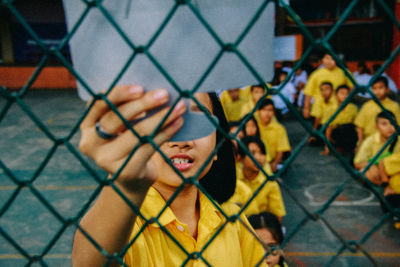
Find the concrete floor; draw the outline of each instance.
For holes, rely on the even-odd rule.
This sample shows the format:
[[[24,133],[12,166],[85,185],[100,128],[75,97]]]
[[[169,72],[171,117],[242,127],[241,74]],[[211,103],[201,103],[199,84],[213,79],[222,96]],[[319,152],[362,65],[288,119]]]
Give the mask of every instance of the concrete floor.
[[[33,183],[35,189],[43,198],[51,204],[64,219],[75,217],[94,192],[98,185],[88,172],[64,145],[58,146],[40,174],[36,173],[40,165],[52,149],[53,143],[32,121],[20,107],[14,103],[0,123],[0,160],[18,180],[29,180],[36,177]],[[19,192],[8,208],[6,204],[17,189],[16,185],[6,174],[4,169],[0,168],[0,229],[10,237],[22,248],[31,255],[41,254],[52,241],[55,235],[60,235],[59,239],[53,244],[44,259],[47,266],[71,266],[70,257],[74,227],[63,228],[63,223],[49,211],[31,190],[24,189]],[[349,176],[335,157],[320,156],[318,152],[323,148],[305,146],[294,161],[282,179],[285,186],[310,213],[317,211],[343,181]],[[328,221],[330,226],[346,240],[359,240],[373,227],[377,224],[383,215],[377,199],[366,189],[355,182],[350,182],[334,204],[324,212],[323,218]],[[27,94],[24,101],[56,138],[67,136],[76,125],[86,105],[79,99],[74,91],[32,91]],[[293,267],[301,263],[307,266],[325,266],[341,247],[340,241],[322,221],[309,221],[290,239],[284,249]],[[395,229],[389,219],[363,244],[363,248],[371,254],[379,266],[400,266],[400,231]],[[24,266],[28,261],[0,234],[0,266]],[[291,233],[306,215],[284,189],[284,198],[288,214],[283,221],[287,233]],[[362,253],[352,254],[347,250],[331,266],[374,266]],[[291,120],[284,123],[288,130],[292,147],[299,143],[305,132],[297,121]],[[79,131],[75,131],[69,142],[76,148],[79,140]],[[5,99],[0,97],[0,111],[6,105]],[[105,175],[102,171],[97,170],[100,175]],[[32,266],[41,266],[38,262]]]

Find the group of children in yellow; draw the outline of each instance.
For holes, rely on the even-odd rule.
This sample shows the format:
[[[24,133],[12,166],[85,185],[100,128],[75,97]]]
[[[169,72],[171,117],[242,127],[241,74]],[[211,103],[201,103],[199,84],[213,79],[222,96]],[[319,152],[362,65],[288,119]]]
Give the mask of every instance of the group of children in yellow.
[[[340,154],[350,159],[354,167],[361,172],[365,172],[365,177],[382,192],[383,196],[390,200],[392,205],[399,205],[400,189],[400,143],[397,139],[399,134],[395,126],[400,124],[400,108],[398,103],[389,97],[388,77],[378,76],[370,84],[372,92],[379,101],[379,105],[369,94],[354,94],[353,98],[348,97],[355,87],[342,69],[337,66],[335,61],[327,52],[322,58],[322,65],[311,73],[307,80],[297,86],[291,85],[296,88],[294,98],[286,93],[291,91],[282,92],[287,84],[279,87],[282,95],[298,109],[302,111],[303,116],[312,123],[315,130],[320,129],[324,125],[326,138]],[[276,95],[267,93],[270,88],[274,88],[273,83],[263,84],[232,89],[222,92],[220,98],[227,118],[230,124],[230,133],[239,140],[240,144],[234,140],[236,159],[237,187],[234,195],[231,200],[242,206],[246,204],[252,195],[266,180],[265,174],[271,175],[277,171],[290,153],[291,148],[285,127],[279,121],[282,117],[282,109],[275,106]],[[286,213],[279,185],[275,180],[269,180],[262,189],[244,211],[248,216],[265,212],[273,214],[280,222]],[[308,140],[310,145],[319,145],[325,148],[319,153],[326,156],[330,154],[330,150],[320,137],[312,137]],[[284,81],[289,73],[278,68],[279,83]],[[301,72],[301,68],[288,83],[292,83]],[[303,95],[303,102],[295,102],[299,95]],[[254,161],[246,153],[243,146],[253,155]],[[394,222],[396,227],[400,227],[398,222]]]
[[[355,86],[327,53],[322,59],[322,66],[313,71],[307,79],[300,69],[288,84],[288,70],[279,71],[271,86],[280,90],[279,94],[269,94],[267,85],[262,84],[228,90],[221,93],[219,99],[216,93],[195,93],[198,102],[217,118],[223,131],[229,131],[234,141],[228,140],[219,130],[199,139],[176,142],[170,140],[180,129],[184,122],[183,116],[188,109],[194,112],[200,109],[193,100],[188,106],[181,100],[168,114],[170,107],[165,107],[151,116],[138,121],[133,127],[139,136],[147,136],[158,128],[153,140],[160,150],[140,141],[104,101],[96,100],[81,125],[80,151],[92,159],[112,177],[118,175],[112,183],[114,187],[104,186],[81,220],[74,237],[72,260],[74,266],[102,266],[109,262],[122,261],[129,266],[179,266],[186,262],[191,266],[205,266],[205,262],[212,266],[287,266],[283,251],[280,247],[283,237],[282,218],[287,214],[277,178],[269,180],[265,177],[278,173],[286,159],[290,156],[291,148],[287,132],[281,121],[287,117],[292,106],[285,106],[289,102],[302,109],[304,118],[312,120],[315,128],[325,127],[326,139],[344,156],[350,155],[355,168],[364,172],[367,179],[362,182],[382,188],[382,194],[392,203],[398,203],[400,194],[400,145],[395,125],[400,123],[400,111],[398,103],[388,98],[388,82],[386,77],[377,77],[371,84],[372,92],[379,101],[348,98]],[[167,104],[169,99],[168,90],[162,89],[146,92],[141,85],[121,85],[114,88],[107,97],[128,121],[135,121],[146,113]],[[320,152],[324,155],[331,153],[330,146]],[[318,143],[318,137],[309,139],[309,144]],[[217,203],[211,202],[204,192],[211,196]],[[232,221],[224,216],[221,211],[232,217]],[[184,179],[196,177],[195,181]],[[118,190],[126,197],[121,198]],[[236,217],[241,207],[242,213]]]

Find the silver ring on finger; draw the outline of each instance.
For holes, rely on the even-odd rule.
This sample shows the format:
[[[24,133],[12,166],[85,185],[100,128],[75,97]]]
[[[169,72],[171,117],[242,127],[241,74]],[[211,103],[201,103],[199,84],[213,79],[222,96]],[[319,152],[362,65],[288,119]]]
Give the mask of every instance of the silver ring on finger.
[[[118,136],[115,134],[111,134],[109,133],[101,126],[100,121],[97,121],[95,127],[97,135],[101,138],[107,140],[113,139]]]

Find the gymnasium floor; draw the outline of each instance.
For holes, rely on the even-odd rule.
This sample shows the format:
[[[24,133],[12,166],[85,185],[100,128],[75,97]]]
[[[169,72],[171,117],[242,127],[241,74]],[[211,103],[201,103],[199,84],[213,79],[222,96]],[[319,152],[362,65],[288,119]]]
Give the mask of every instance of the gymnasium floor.
[[[76,216],[91,196],[98,185],[88,172],[64,145],[58,146],[41,172],[37,173],[38,168],[54,145],[32,121],[21,108],[14,103],[0,123],[0,161],[20,180],[29,180],[37,176],[33,184],[39,194],[53,206],[64,219]],[[74,227],[70,226],[64,229],[62,224],[28,188],[17,191],[17,186],[5,173],[4,169],[0,168],[0,229],[10,237],[22,248],[31,255],[41,254],[46,248],[50,248],[45,259],[48,266],[71,266],[70,257]],[[306,146],[290,166],[282,181],[294,196],[312,213],[318,210],[348,176],[337,160],[333,156],[325,157],[318,154],[321,148]],[[367,190],[355,182],[350,182],[334,204],[324,212],[323,218],[328,221],[332,228],[347,240],[358,240],[379,222],[383,214],[376,198]],[[74,91],[33,91],[28,93],[24,99],[25,103],[30,106],[33,112],[49,129],[52,134],[58,138],[68,136],[80,117],[85,105]],[[339,240],[326,225],[320,220],[307,222],[286,245],[285,250],[290,262],[302,263],[307,266],[324,266],[339,249],[341,245]],[[373,256],[378,266],[400,266],[400,231],[393,228],[393,223],[389,219],[364,243],[363,248]],[[0,234],[0,266],[24,266],[28,261]],[[283,221],[287,234],[291,232],[306,215],[283,189],[284,198],[288,214]],[[374,266],[362,253],[352,254],[347,250],[331,266]],[[292,147],[299,143],[305,132],[296,121],[292,120],[284,123],[289,133]],[[79,139],[79,130],[69,140],[76,149]],[[7,202],[16,191],[18,193],[9,206]],[[0,97],[0,109],[5,106],[5,99]],[[54,235],[60,236],[58,240],[53,242]]]

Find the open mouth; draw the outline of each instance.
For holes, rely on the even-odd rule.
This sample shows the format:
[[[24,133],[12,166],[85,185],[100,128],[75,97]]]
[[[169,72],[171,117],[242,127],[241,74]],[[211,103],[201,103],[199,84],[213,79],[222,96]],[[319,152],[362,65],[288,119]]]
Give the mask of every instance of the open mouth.
[[[193,159],[190,157],[186,155],[177,155],[171,158],[172,165],[173,164],[178,170],[183,171],[187,170],[193,166]]]

